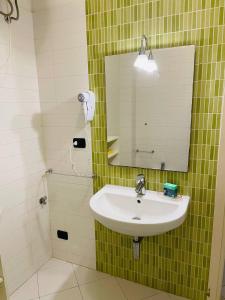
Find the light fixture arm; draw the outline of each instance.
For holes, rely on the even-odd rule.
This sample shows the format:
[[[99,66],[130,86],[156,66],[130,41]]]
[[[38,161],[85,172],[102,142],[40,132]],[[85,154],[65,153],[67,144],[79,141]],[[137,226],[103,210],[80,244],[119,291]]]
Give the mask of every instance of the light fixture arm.
[[[156,63],[154,59],[151,47],[149,47],[147,37],[143,34],[141,38],[141,46],[139,50],[139,53],[134,63],[134,66],[139,69],[143,70],[149,73],[152,73],[158,71],[158,68]]]
[[[145,54],[145,53],[148,48],[148,40],[146,36],[146,35],[143,34],[141,40],[141,47],[139,51],[139,54]]]
[[[148,44],[148,40],[146,36],[146,35],[143,34],[141,38],[141,47],[139,51],[139,54],[145,54],[148,49],[149,53],[149,59],[153,59],[153,55],[152,50],[149,46]]]

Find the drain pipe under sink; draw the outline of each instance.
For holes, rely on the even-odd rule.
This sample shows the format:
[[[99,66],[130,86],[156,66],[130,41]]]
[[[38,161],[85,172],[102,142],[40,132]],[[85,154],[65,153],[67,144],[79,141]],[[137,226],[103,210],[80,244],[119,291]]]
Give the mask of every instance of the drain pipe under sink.
[[[135,260],[139,260],[140,258],[140,246],[141,242],[143,239],[143,237],[134,237],[133,240],[133,256]]]

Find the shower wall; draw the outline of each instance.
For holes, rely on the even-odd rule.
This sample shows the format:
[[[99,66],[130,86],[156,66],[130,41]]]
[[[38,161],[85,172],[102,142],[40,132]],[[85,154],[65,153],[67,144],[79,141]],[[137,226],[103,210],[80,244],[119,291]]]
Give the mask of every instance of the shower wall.
[[[41,115],[36,65],[34,45],[32,13],[30,1],[19,1],[21,16],[19,21],[8,26],[1,16],[0,21],[0,138],[0,164],[1,168],[0,177],[0,252],[9,294],[29,278],[40,266],[46,262],[51,255],[49,216],[48,206],[42,209],[38,203],[38,199],[45,194],[42,178],[42,175],[46,169],[42,146],[43,136],[42,138]],[[9,51],[9,36],[11,36],[11,51]],[[5,1],[0,1],[2,7]]]
[[[75,175],[79,173],[86,175],[91,173],[91,148],[90,127],[85,125],[81,104],[77,100],[78,93],[88,89],[88,75],[86,31],[85,0],[65,0],[57,1],[53,0],[39,1],[33,0],[35,39],[41,107],[43,115],[44,141],[47,166],[57,172],[70,175]],[[88,201],[92,193],[92,180],[73,176],[49,175],[48,180],[49,199],[50,205],[51,235],[54,257],[91,267],[95,267],[94,221],[89,212]],[[88,141],[86,150],[75,150],[71,148],[73,137],[86,137]],[[62,230],[68,232],[69,238],[68,242],[57,238],[57,230]],[[71,159],[74,165],[73,169]]]

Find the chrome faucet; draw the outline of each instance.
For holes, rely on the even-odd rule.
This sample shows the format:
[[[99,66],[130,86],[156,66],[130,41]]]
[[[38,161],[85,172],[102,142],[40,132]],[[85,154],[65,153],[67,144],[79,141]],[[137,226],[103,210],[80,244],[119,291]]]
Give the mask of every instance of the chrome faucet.
[[[136,186],[135,190],[137,194],[137,196],[141,196],[145,195],[146,191],[145,193],[145,178],[143,174],[138,174],[136,178]]]

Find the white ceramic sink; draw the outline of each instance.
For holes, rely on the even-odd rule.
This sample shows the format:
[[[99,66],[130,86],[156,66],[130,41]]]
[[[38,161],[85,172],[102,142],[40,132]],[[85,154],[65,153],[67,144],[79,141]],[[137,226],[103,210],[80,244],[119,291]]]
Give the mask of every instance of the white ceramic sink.
[[[90,198],[90,206],[96,220],[97,220],[105,226],[114,231],[125,234],[137,237],[152,236],[162,234],[178,227],[183,223],[186,218],[190,197],[186,196],[179,196],[175,199],[163,195],[163,193],[151,191],[146,191],[146,195],[138,198],[134,188],[130,188],[112,185],[106,185]],[[137,203],[139,199],[142,203]]]

